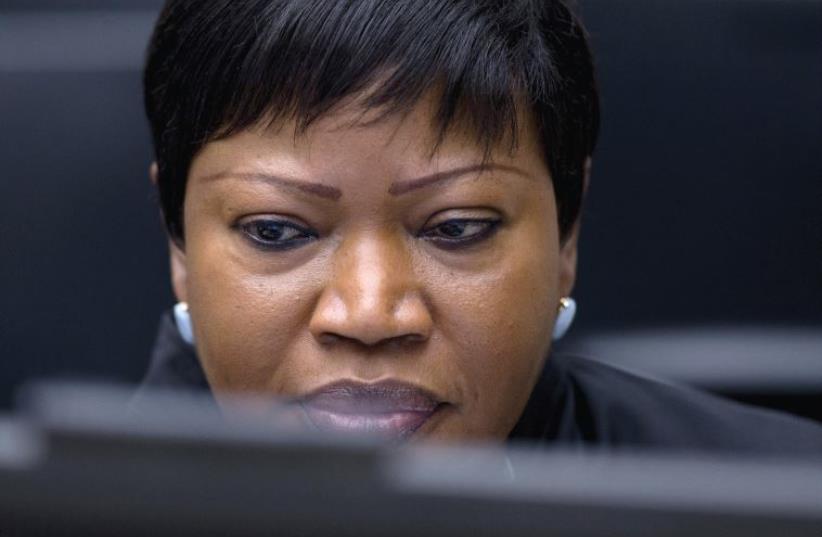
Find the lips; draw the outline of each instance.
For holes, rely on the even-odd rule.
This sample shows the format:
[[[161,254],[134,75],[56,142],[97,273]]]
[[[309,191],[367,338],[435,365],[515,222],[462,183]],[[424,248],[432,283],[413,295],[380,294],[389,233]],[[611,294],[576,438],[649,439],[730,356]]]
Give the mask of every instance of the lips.
[[[434,395],[418,387],[401,382],[389,381],[372,384],[347,381],[328,384],[299,401],[309,419],[315,427],[325,431],[379,435],[391,439],[403,439],[412,435],[426,423],[443,405]]]

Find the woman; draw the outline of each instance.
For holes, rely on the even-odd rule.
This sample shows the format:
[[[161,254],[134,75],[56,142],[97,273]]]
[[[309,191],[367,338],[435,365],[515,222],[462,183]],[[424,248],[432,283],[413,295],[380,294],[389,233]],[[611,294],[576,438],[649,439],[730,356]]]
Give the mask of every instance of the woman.
[[[297,403],[309,424],[320,429],[379,432],[395,439],[478,440],[532,439],[546,442],[809,453],[822,447],[822,430],[810,422],[736,405],[699,393],[642,379],[585,360],[549,355],[553,338],[560,336],[572,319],[579,213],[598,131],[599,111],[591,55],[580,23],[561,0],[368,0],[356,3],[315,0],[168,0],[152,38],[145,74],[146,107],[157,153],[153,169],[169,237],[177,320],[165,320],[145,385],[210,388],[218,403],[234,392],[274,395]]]

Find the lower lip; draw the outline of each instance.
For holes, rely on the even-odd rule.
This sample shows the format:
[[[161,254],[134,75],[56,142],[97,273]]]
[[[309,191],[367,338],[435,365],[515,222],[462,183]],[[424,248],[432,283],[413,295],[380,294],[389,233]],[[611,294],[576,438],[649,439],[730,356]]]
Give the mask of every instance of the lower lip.
[[[309,419],[315,427],[324,431],[373,435],[393,439],[404,439],[410,437],[418,430],[437,412],[438,408],[428,412],[412,411],[402,411],[387,413],[359,414],[334,412],[327,409],[313,408],[309,405],[304,405],[304,409]]]

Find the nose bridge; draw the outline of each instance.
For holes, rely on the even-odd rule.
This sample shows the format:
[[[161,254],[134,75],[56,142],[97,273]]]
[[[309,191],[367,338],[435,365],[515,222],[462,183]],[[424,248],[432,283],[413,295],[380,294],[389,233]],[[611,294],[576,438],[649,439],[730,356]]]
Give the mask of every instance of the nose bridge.
[[[432,323],[430,313],[415,282],[411,254],[403,243],[402,237],[384,230],[353,234],[344,239],[334,254],[332,273],[312,318],[310,328],[313,334],[322,341],[326,335],[339,336],[369,345],[396,338],[427,339]]]
[[[406,294],[412,291],[409,284],[412,279],[409,255],[401,243],[401,238],[384,231],[361,233],[344,241],[338,251],[334,264],[333,284],[346,305],[349,315],[362,315],[375,321],[377,317],[393,315]]]

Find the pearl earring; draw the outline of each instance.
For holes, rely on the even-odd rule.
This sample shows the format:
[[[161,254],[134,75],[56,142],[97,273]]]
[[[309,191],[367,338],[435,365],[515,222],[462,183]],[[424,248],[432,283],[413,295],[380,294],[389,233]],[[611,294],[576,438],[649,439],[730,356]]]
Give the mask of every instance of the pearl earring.
[[[568,297],[563,297],[560,301],[559,312],[554,326],[553,337],[554,341],[561,339],[566,334],[573,322],[577,309],[576,301],[572,298]]]
[[[191,345],[194,345],[194,338],[188,306],[187,302],[179,302],[174,307],[173,311],[176,325],[179,332],[184,341]]]

